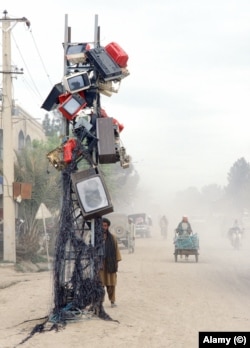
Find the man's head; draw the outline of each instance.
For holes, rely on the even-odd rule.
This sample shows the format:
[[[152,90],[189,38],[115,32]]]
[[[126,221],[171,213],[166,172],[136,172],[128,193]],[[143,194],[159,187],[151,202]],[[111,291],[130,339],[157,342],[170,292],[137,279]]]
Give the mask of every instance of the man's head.
[[[186,215],[184,215],[182,219],[184,223],[185,222],[188,222],[188,216]]]
[[[102,227],[105,231],[108,230],[111,224],[110,220],[106,218],[102,218]]]
[[[107,233],[111,224],[110,220],[106,218],[102,218],[102,228],[104,239],[108,238],[107,237]]]

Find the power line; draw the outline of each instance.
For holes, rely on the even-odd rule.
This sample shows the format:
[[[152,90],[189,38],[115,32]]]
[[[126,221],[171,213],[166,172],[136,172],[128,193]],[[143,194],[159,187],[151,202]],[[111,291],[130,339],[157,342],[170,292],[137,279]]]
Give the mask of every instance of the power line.
[[[27,70],[29,76],[31,80],[35,90],[41,99],[42,101],[42,95],[41,95],[39,90],[31,74],[27,64],[26,64],[25,60],[17,43],[15,39],[13,34],[12,33],[12,37],[15,43],[17,49],[23,62],[25,67]]]
[[[31,34],[34,45],[37,51],[37,53],[40,59],[42,65],[44,69],[46,75],[52,87],[53,85],[53,84],[47,71],[44,63],[40,53],[36,44],[32,31],[30,29],[30,34]]]
[[[27,72],[31,80],[33,86],[33,90],[32,92],[38,95],[40,100],[43,100],[43,97],[41,95],[38,87],[32,76],[32,73],[30,72],[29,65],[27,64],[23,54],[22,53],[20,48],[15,37],[12,32],[11,34],[17,50],[21,58]],[[53,86],[53,84],[50,78],[50,76],[47,70],[44,62],[41,55],[37,44],[33,34],[31,30],[29,30],[30,34],[31,34],[32,42],[34,46],[42,66],[45,73],[46,77],[48,80],[50,85]],[[32,89],[31,84],[27,82],[27,84],[29,84],[29,88]],[[17,64],[12,64],[15,65]]]

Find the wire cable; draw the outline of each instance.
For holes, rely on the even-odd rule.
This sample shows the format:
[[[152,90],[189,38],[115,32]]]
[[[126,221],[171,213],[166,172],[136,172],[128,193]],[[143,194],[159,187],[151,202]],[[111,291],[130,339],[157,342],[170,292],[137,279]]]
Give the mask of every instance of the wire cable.
[[[31,80],[35,90],[37,94],[40,98],[42,101],[42,95],[41,95],[39,90],[30,72],[28,65],[27,65],[23,56],[17,43],[13,34],[14,33],[11,33],[12,37],[18,51],[23,62],[25,67],[27,70],[29,76]]]
[[[30,34],[31,34],[34,45],[37,51],[37,53],[40,59],[42,65],[44,69],[46,75],[51,85],[52,87],[53,85],[53,84],[50,78],[50,76],[47,71],[43,60],[40,53],[38,49],[38,47],[34,38],[32,31],[30,29]]]

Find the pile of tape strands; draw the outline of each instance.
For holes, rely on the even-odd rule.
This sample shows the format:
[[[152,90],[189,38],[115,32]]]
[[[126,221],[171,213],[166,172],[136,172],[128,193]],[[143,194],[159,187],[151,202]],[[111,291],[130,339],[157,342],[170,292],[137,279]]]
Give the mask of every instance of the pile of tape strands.
[[[75,193],[72,188],[71,177],[71,173],[77,170],[77,165],[74,159],[80,151],[89,163],[89,166],[93,164],[89,153],[79,140],[79,142],[73,153],[73,160],[62,172],[62,181],[63,193],[58,233],[56,238],[53,268],[54,290],[54,307],[51,313],[46,317],[40,319],[40,323],[36,325],[30,333],[20,344],[24,343],[36,333],[55,330],[57,331],[64,327],[70,321],[83,319],[86,315],[97,317],[102,319],[115,321],[104,310],[103,303],[105,292],[99,277],[99,273],[103,260],[103,249],[102,218],[98,217],[94,219],[94,244],[90,243],[90,238],[85,237],[90,235],[91,229],[90,221],[85,221],[79,210]]]

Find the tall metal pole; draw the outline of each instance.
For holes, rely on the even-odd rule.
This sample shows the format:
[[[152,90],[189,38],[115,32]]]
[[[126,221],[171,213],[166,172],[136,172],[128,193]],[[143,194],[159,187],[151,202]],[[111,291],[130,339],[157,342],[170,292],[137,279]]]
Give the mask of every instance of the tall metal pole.
[[[98,16],[96,13],[95,17],[94,26],[94,47],[97,47],[98,39]],[[95,243],[95,221],[93,218],[91,221],[91,243],[94,247]],[[95,110],[96,108],[96,101],[95,103]],[[96,113],[96,110],[95,111]]]
[[[7,11],[4,11],[4,17],[0,21],[2,24],[2,78],[3,91],[2,104],[3,136],[3,233],[4,231],[3,240],[4,244],[3,257],[4,261],[16,263],[16,247],[15,224],[15,203],[13,199],[14,166],[13,136],[12,133],[12,79],[11,58],[11,43],[10,36],[11,30],[17,22],[25,22],[29,27],[31,23],[25,18],[16,18],[10,19],[7,15]]]
[[[68,16],[69,15],[65,14],[65,20],[64,37],[64,53],[63,70],[63,75],[66,75],[67,73],[67,63],[66,54],[68,46],[68,45],[70,38],[70,29],[68,26]],[[66,137],[69,135],[69,122],[65,119],[64,118],[63,127],[63,132]]]

